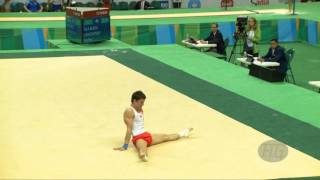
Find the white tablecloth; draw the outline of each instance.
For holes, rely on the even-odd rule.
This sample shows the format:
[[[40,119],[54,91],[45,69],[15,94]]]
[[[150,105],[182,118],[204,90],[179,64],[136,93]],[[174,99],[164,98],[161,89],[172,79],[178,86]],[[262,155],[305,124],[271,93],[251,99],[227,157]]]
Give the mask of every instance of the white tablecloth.
[[[320,81],[309,81],[309,84],[315,87],[320,88]]]
[[[183,40],[182,43],[188,47],[197,48],[195,49],[200,49],[201,51],[206,48],[218,47],[217,46],[216,44],[204,44],[200,43],[196,44],[191,43],[186,40]]]
[[[247,65],[251,65],[253,63],[249,61],[247,61],[247,58],[241,57],[242,58],[237,58],[236,60],[242,63]]]
[[[281,65],[277,62],[263,62],[255,60],[254,60],[253,64],[258,65],[256,66],[267,67],[277,67]]]
[[[251,65],[252,63],[258,66],[265,67],[277,67],[281,65],[277,62],[263,62],[256,60],[252,61],[254,62],[247,61],[247,58],[243,57],[241,58],[237,58],[237,62],[238,61],[247,65]]]

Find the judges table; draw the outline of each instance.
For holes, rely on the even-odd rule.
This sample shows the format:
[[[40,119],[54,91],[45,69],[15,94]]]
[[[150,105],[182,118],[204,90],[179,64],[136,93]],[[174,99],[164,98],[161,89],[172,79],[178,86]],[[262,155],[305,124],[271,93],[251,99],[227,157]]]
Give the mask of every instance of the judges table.
[[[309,81],[309,84],[314,87],[317,88],[319,93],[320,93],[320,81]]]
[[[254,57],[254,61],[252,62],[247,59],[249,58],[243,57],[241,58],[237,58],[237,61],[242,63],[248,65],[250,70],[249,73],[249,75],[253,76],[266,81],[273,82],[283,82],[284,78],[285,78],[286,74],[280,72],[275,69],[275,67],[277,67],[281,65],[277,62],[264,62],[258,61],[258,57]]]
[[[215,44],[204,44],[199,42],[201,41],[197,41],[197,44],[193,43],[191,43],[187,40],[183,40],[182,43],[182,45],[183,43],[186,47],[193,48],[200,50],[202,53],[205,49],[210,48],[217,47],[217,45]]]

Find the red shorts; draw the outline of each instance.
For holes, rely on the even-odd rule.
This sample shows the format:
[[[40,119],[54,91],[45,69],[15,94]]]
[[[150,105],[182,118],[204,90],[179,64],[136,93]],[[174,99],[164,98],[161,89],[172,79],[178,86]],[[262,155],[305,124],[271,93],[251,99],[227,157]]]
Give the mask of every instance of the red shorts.
[[[152,143],[152,137],[150,133],[148,132],[144,132],[144,133],[134,136],[133,135],[132,141],[135,146],[137,140],[142,139],[146,141],[148,146],[150,146]]]

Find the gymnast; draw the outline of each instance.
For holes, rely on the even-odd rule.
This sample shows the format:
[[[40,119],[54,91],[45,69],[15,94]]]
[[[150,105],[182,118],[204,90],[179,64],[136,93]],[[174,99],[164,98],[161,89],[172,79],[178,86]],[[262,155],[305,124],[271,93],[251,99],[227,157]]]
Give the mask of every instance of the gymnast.
[[[184,138],[189,137],[190,133],[194,128],[190,128],[184,129],[178,133],[174,134],[151,134],[145,130],[144,125],[144,117],[142,108],[146,99],[146,95],[141,91],[137,91],[132,94],[131,101],[131,106],[125,110],[123,116],[124,122],[127,128],[123,146],[113,149],[115,150],[124,151],[128,149],[128,145],[132,135],[133,136],[132,141],[137,149],[138,155],[141,160],[146,162],[148,159],[147,147],[158,144],[170,141],[175,141]]]

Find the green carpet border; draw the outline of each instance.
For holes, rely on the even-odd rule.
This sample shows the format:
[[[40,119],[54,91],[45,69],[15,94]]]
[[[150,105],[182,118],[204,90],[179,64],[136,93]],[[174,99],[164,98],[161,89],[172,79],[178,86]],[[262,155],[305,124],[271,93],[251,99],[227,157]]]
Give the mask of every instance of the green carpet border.
[[[313,176],[311,177],[304,177],[290,178],[283,178],[273,179],[276,180],[319,180],[320,178],[320,176]]]

